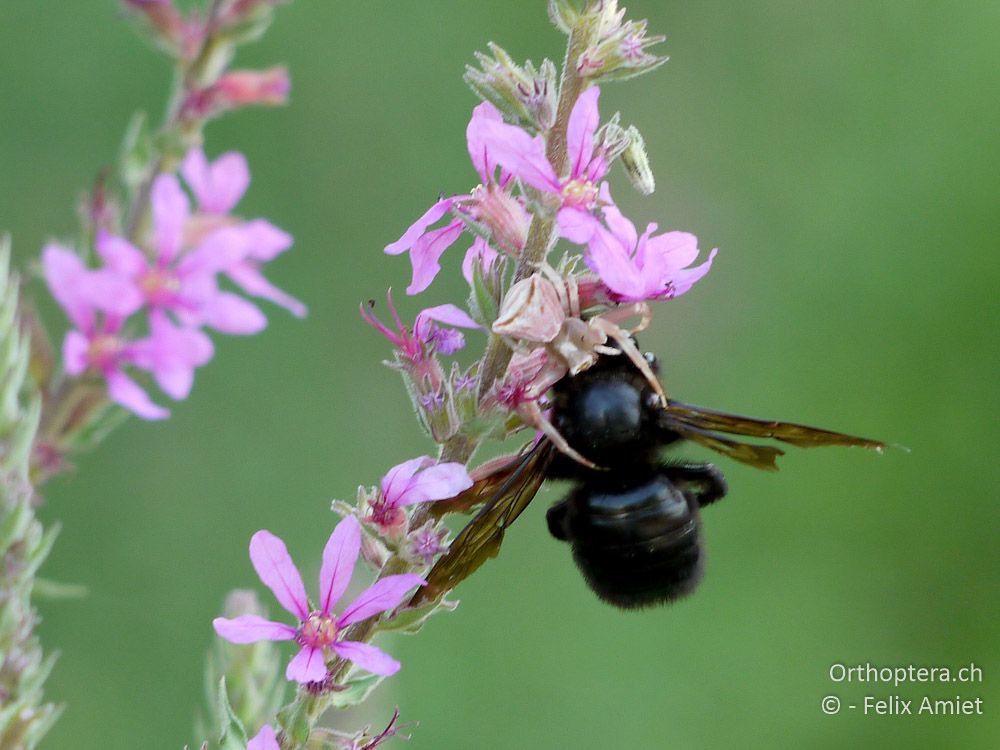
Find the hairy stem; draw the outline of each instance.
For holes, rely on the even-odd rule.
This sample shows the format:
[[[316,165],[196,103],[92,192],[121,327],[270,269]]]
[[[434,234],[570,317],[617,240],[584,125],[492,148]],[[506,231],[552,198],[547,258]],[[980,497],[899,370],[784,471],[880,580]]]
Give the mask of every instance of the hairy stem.
[[[570,35],[562,71],[555,122],[547,134],[546,155],[556,174],[565,174],[568,155],[567,146],[567,125],[573,107],[585,87],[585,79],[578,75],[575,62],[589,45],[593,31],[593,23],[588,15],[584,15]],[[513,284],[529,276],[545,258],[557,239],[557,227],[554,215],[546,216],[537,213],[532,219],[524,249],[518,259],[513,278]],[[500,336],[491,334],[483,360],[478,391],[480,402],[489,392],[495,382],[506,369],[512,355],[511,349]]]

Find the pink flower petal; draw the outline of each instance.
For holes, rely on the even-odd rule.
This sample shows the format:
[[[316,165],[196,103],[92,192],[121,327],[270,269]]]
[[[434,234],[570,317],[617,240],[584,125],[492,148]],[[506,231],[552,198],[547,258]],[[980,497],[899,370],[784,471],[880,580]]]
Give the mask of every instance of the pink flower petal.
[[[671,272],[684,268],[694,262],[699,253],[697,237],[691,233],[677,231],[669,232],[653,237],[648,230],[639,241],[635,259],[638,266],[643,270],[644,274],[654,277],[662,277]]]
[[[296,628],[289,625],[270,621],[257,615],[247,614],[234,619],[222,618],[214,618],[213,627],[219,636],[233,643],[242,644],[251,643],[263,640],[277,641],[294,639],[296,634]]]
[[[434,465],[434,460],[428,456],[421,456],[401,463],[390,469],[382,479],[380,485],[383,497],[391,504],[405,492],[410,480],[419,469]]]
[[[153,216],[154,238],[158,259],[167,262],[174,259],[181,249],[184,227],[189,217],[190,208],[188,199],[175,175],[171,174],[160,174],[153,182],[150,195]]]
[[[269,262],[292,246],[294,240],[291,235],[278,227],[263,219],[255,219],[244,223],[241,227],[247,238],[248,252],[248,257],[261,262]]]
[[[204,213],[220,215],[229,213],[241,199],[250,183],[250,174],[246,159],[243,155],[237,152],[228,152],[220,156],[210,166],[202,149],[192,149],[187,155],[181,167],[182,174],[198,200],[199,208]]]
[[[570,162],[570,179],[586,178],[585,171],[591,160],[594,148],[594,137],[600,122],[598,103],[600,92],[599,86],[592,86],[580,95],[574,105],[567,124],[567,149]]]
[[[75,330],[71,330],[65,336],[62,349],[63,360],[66,373],[72,376],[77,376],[84,372],[88,365],[88,353],[90,342],[83,334]]]
[[[256,264],[249,260],[226,269],[226,274],[245,292],[253,296],[268,300],[286,309],[298,318],[306,317],[308,311],[305,304],[271,284],[260,272]]]
[[[352,516],[346,516],[333,530],[324,549],[320,577],[320,605],[322,614],[329,615],[333,607],[341,597],[351,581],[354,567],[360,553],[361,543],[361,529],[356,519]]]
[[[637,247],[638,237],[637,232],[632,222],[625,217],[613,203],[603,207],[605,220],[611,232],[625,250],[628,255],[633,255]]]
[[[144,419],[151,420],[157,420],[167,418],[170,412],[166,409],[152,402],[147,393],[137,384],[122,372],[117,370],[112,370],[105,374],[108,386],[108,390],[111,400],[128,409]]]
[[[369,644],[357,642],[338,642],[332,645],[333,651],[339,656],[350,661],[371,673],[383,676],[389,676],[396,673],[401,665],[397,661],[381,650]]]
[[[601,222],[591,213],[576,207],[564,207],[559,210],[557,216],[557,223],[561,236],[577,244],[587,244]]]
[[[100,230],[96,239],[96,250],[108,267],[130,278],[134,278],[145,272],[149,265],[145,256],[142,252],[124,238]]]
[[[397,255],[409,250],[414,244],[425,232],[427,228],[442,218],[451,208],[454,202],[454,198],[444,198],[432,205],[417,221],[413,223],[399,239],[384,248],[385,254]]]
[[[672,278],[675,297],[685,293],[698,281],[707,274],[717,253],[717,249],[713,249],[710,253],[708,259],[701,264],[695,267],[687,269],[683,269],[674,273]]]
[[[462,272],[463,276],[470,285],[473,283],[473,263],[478,258],[484,270],[488,270],[494,262],[499,256],[498,252],[492,248],[484,238],[477,236],[470,247],[465,256],[462,265]]]
[[[458,327],[478,329],[482,327],[463,310],[452,304],[444,304],[423,310],[416,316],[413,333],[416,338],[426,341],[430,325],[429,321],[434,321]]]
[[[250,254],[249,237],[242,226],[225,226],[209,233],[199,242],[198,246],[186,254],[177,266],[177,272],[182,278],[197,274],[217,273],[243,261]]]
[[[228,292],[218,292],[205,301],[200,311],[204,323],[224,333],[240,335],[250,335],[258,333],[266,327],[267,320],[263,313],[253,304],[239,296]]]
[[[599,276],[606,286],[614,292],[631,298],[642,293],[645,288],[643,281],[626,250],[614,236],[600,226],[590,239],[584,258],[588,266]]]
[[[274,729],[270,725],[265,724],[257,735],[248,742],[246,750],[280,750]]]
[[[338,620],[338,627],[344,627],[382,612],[393,609],[401,603],[409,591],[416,587],[425,585],[426,581],[419,576],[412,574],[401,574],[388,576],[378,581],[357,596],[346,608]]]
[[[308,646],[304,646],[299,652],[289,663],[286,669],[286,678],[299,683],[317,682],[326,679],[327,669],[324,659],[322,649]]]
[[[139,366],[152,371],[160,388],[174,399],[183,399],[188,396],[193,383],[194,369],[207,363],[214,354],[214,348],[210,339],[200,330],[175,326],[162,311],[153,311],[150,315],[150,336],[133,344],[129,349],[133,361]]]
[[[468,151],[472,162],[484,185],[492,182],[496,165],[491,162],[488,145],[482,129],[483,122],[503,123],[502,113],[490,102],[484,102],[475,107],[466,131]]]
[[[464,465],[459,463],[445,463],[426,468],[414,475],[407,484],[402,496],[395,499],[394,505],[400,506],[421,502],[435,501],[453,497],[459,493],[471,487],[473,483]]]
[[[94,324],[94,310],[81,292],[80,280],[86,272],[82,260],[70,250],[54,243],[44,246],[41,256],[44,278],[53,296],[63,309],[74,326],[86,332],[90,332]]]
[[[260,579],[273,593],[280,604],[301,621],[307,619],[309,612],[308,601],[300,574],[292,560],[283,541],[266,530],[260,530],[252,536],[249,549],[251,561]]]
[[[441,269],[439,260],[444,251],[454,243],[462,233],[464,226],[462,222],[457,219],[446,226],[427,232],[416,241],[410,251],[410,256],[413,273],[411,283],[407,288],[407,294],[414,295],[424,291],[432,282]]]
[[[527,184],[545,192],[560,193],[561,186],[555,173],[545,154],[545,142],[542,136],[532,137],[518,127],[504,123],[484,122],[481,126],[481,134],[492,159]]]
[[[93,307],[118,317],[125,318],[140,309],[144,303],[143,295],[137,286],[127,277],[110,269],[100,269],[84,272],[79,281],[79,291]]]

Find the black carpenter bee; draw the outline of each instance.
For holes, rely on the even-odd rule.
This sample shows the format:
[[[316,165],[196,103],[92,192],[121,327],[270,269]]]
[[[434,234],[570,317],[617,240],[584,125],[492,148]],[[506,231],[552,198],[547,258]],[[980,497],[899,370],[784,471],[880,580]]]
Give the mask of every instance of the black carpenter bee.
[[[567,496],[547,510],[548,528],[555,538],[570,543],[575,561],[590,586],[603,601],[627,609],[668,602],[693,590],[701,578],[704,560],[699,517],[701,508],[724,497],[728,489],[721,471],[709,464],[663,461],[661,450],[683,440],[699,443],[756,468],[777,471],[776,458],[784,453],[777,447],[735,441],[718,433],[767,438],[802,447],[837,445],[884,449],[881,442],[801,425],[736,416],[667,399],[666,407],[647,379],[627,357],[606,355],[580,374],[563,379],[552,389],[552,423],[573,449],[599,467],[593,470],[560,452],[546,438],[536,442],[517,458],[478,478],[472,487],[453,500],[435,504],[435,514],[482,507],[429,572],[427,586],[419,590],[413,603],[434,599],[455,586],[499,550],[505,530],[529,504],[545,479],[563,479],[574,483]],[[654,357],[646,355],[655,373],[659,371]]]

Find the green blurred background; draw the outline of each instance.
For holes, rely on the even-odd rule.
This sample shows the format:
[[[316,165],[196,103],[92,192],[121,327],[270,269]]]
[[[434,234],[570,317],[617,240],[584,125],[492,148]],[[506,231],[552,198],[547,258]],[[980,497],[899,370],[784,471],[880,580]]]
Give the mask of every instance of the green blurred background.
[[[662,305],[642,344],[663,356],[669,392],[696,403],[856,432],[910,447],[881,456],[836,449],[787,455],[777,476],[724,462],[732,495],[703,515],[710,567],[698,595],[669,608],[624,614],[601,604],[587,591],[564,546],[548,537],[542,516],[557,492],[544,492],[509,536],[503,554],[458,590],[463,606],[432,621],[418,637],[383,642],[405,667],[377,693],[371,721],[383,723],[395,703],[416,726],[408,748],[1000,747],[997,413],[1000,150],[1000,6],[993,0],[663,2],[632,0],[628,11],[668,37],[669,64],[650,76],[606,87],[601,104],[643,131],[658,180],[656,195],[641,199],[616,170],[612,184],[627,215],[698,233],[703,247],[721,247],[713,272],[684,299]],[[47,693],[69,707],[47,742],[47,748],[178,748],[189,741],[210,627],[227,589],[258,585],[245,552],[250,533],[265,527],[284,537],[311,582],[332,523],[329,502],[377,480],[389,465],[431,449],[414,423],[397,375],[379,365],[388,345],[358,320],[357,303],[408,283],[409,264],[380,253],[436,196],[473,187],[463,133],[474,99],[460,80],[463,66],[492,39],[518,57],[562,59],[563,38],[547,23],[544,2],[299,2],[281,10],[271,34],[239,57],[240,66],[290,65],[294,98],[287,110],[243,112],[208,128],[208,153],[237,148],[248,154],[255,179],[240,212],[270,218],[296,235],[296,249],[270,268],[270,277],[311,306],[304,323],[272,307],[270,329],[258,338],[216,338],[218,355],[166,424],[130,422],[46,490],[45,520],[65,524],[45,574],[90,588],[86,600],[42,604],[44,644],[63,652]],[[12,232],[19,263],[28,264],[47,238],[72,235],[76,196],[114,156],[127,119],[139,107],[159,116],[169,76],[165,62],[135,39],[111,0],[77,3],[2,0],[0,15],[0,227]],[[823,716],[819,701],[829,693],[855,703],[865,695],[984,697],[985,716],[934,717]],[[981,665],[982,685],[835,685],[827,674],[831,663]],[[463,296],[456,254],[427,296],[401,303],[406,312]]]

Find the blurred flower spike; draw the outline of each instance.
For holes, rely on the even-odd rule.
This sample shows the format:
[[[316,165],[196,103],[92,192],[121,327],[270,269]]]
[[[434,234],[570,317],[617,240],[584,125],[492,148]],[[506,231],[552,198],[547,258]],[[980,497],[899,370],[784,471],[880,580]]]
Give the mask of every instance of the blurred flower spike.
[[[213,346],[202,326],[230,334],[255,334],[268,324],[265,315],[247,299],[219,287],[219,275],[225,275],[248,294],[270,300],[299,316],[306,314],[302,303],[268,283],[259,268],[292,245],[292,237],[263,219],[244,221],[228,214],[246,190],[250,177],[242,154],[229,153],[210,164],[199,149],[187,156],[182,170],[198,201],[199,212],[192,214],[190,201],[174,174],[158,174],[151,187],[152,228],[141,248],[124,236],[98,229],[95,245],[102,267],[90,270],[71,249],[50,243],[43,252],[43,270],[48,287],[76,328],[67,334],[63,347],[64,370],[73,377],[92,371],[107,382],[110,399],[148,420],[166,417],[169,412],[151,401],[145,391],[127,376],[124,369],[130,365],[151,372],[160,388],[174,399],[186,399],[192,387],[194,369],[207,363],[213,355]]]
[[[212,623],[219,636],[234,643],[250,643],[262,640],[293,640],[302,647],[286,668],[287,679],[303,684],[325,681],[328,673],[326,662],[329,652],[376,675],[386,676],[394,674],[401,667],[397,661],[377,648],[365,643],[342,640],[343,630],[349,626],[398,607],[412,589],[426,583],[419,575],[407,574],[385,576],[363,591],[338,616],[331,611],[349,585],[360,552],[362,531],[356,519],[348,516],[335,527],[324,549],[320,577],[320,598],[318,608],[313,608],[307,598],[300,574],[281,539],[264,530],[253,535],[250,545],[251,561],[262,582],[272,591],[280,604],[298,620],[297,626],[273,622],[256,615],[244,615],[235,619],[217,618]]]

